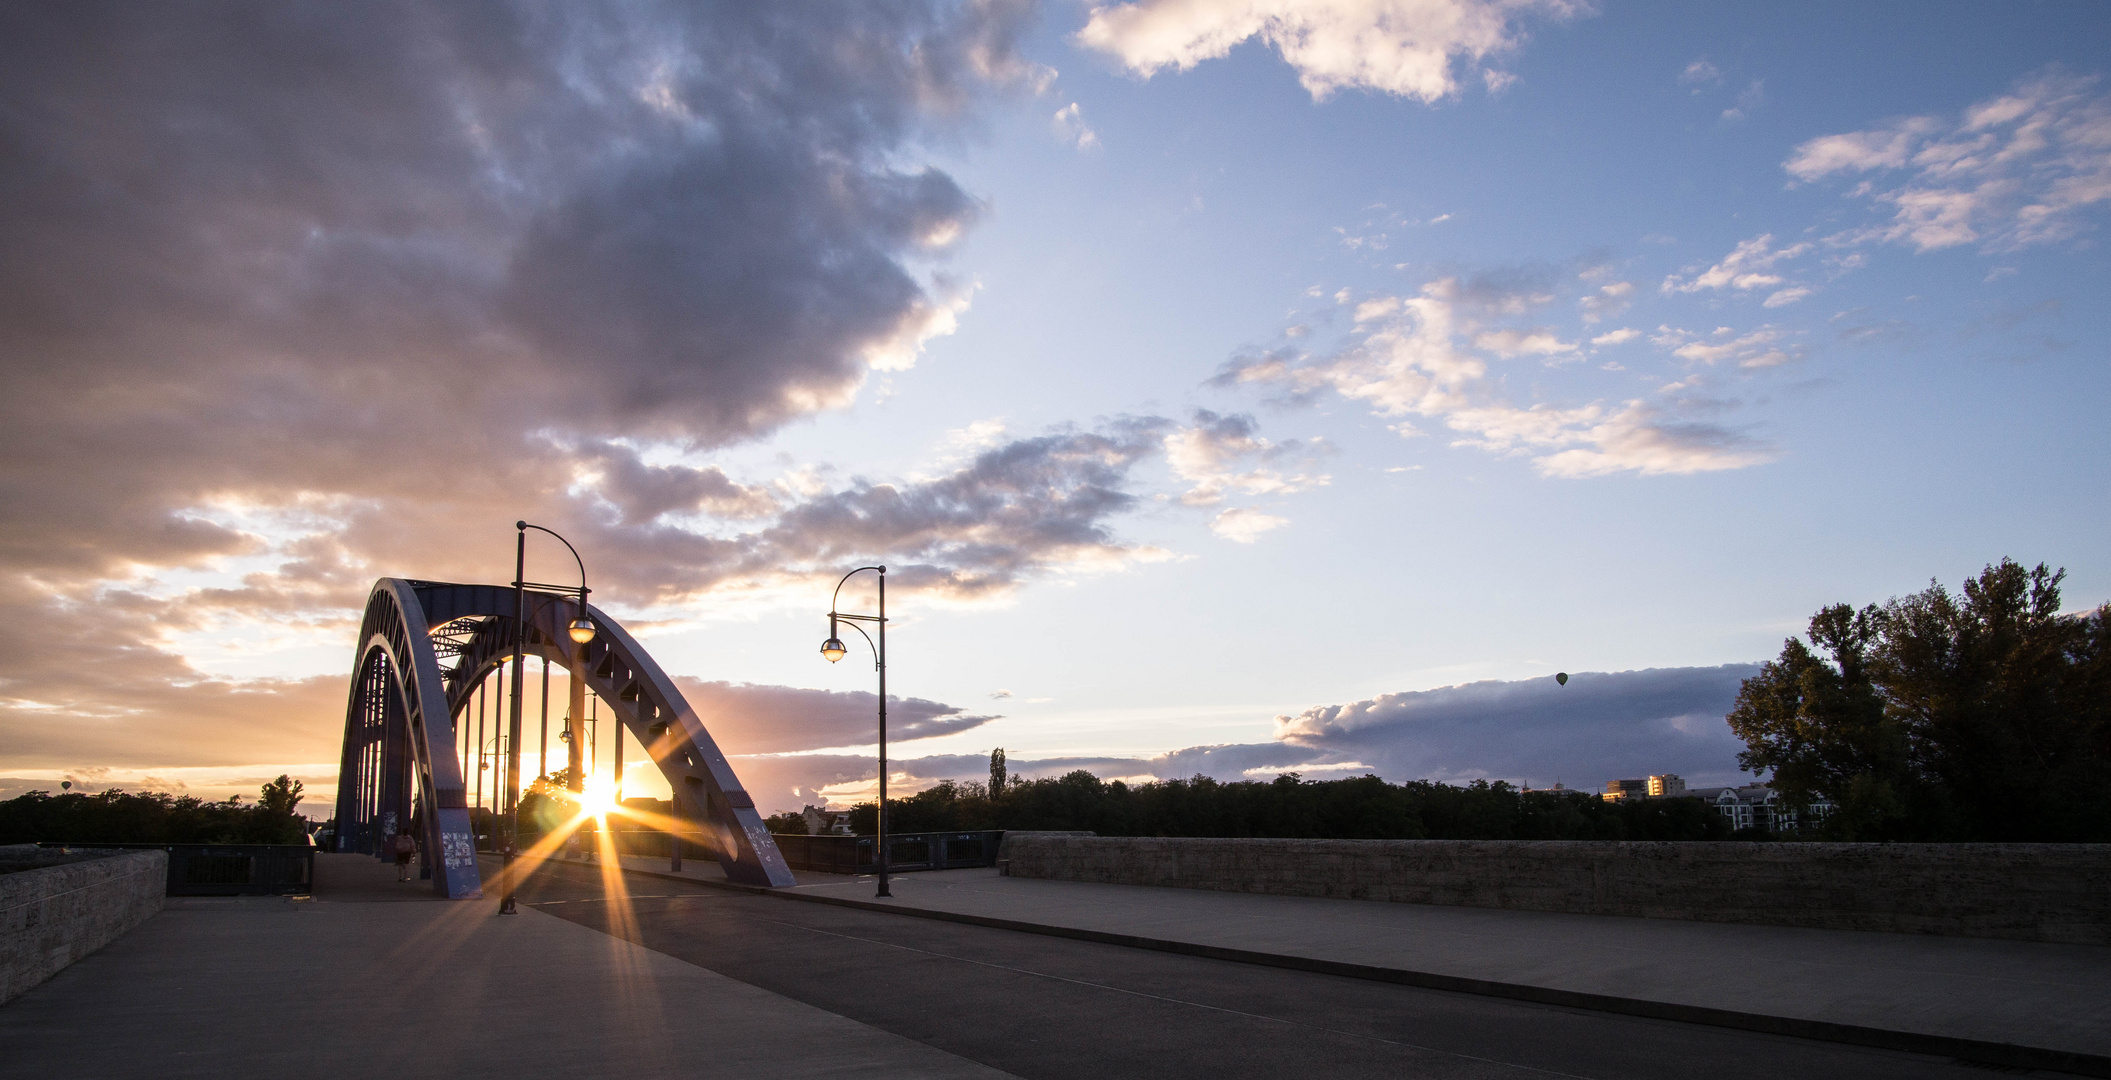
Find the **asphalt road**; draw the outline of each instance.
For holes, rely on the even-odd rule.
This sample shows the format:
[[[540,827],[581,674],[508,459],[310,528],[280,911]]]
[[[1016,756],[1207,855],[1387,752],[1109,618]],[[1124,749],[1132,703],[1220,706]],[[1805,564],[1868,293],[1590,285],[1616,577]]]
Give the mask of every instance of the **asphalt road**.
[[[595,869],[548,863],[520,892],[521,902],[724,975],[1030,1080],[1221,1080],[1236,1077],[1584,1078],[1614,1080],[1769,1077],[1944,1078],[1974,1080],[2009,1072],[1944,1059],[1529,1004],[736,893],[628,874],[629,905],[610,900]],[[711,1017],[697,1016],[696,1036],[708,1045]]]

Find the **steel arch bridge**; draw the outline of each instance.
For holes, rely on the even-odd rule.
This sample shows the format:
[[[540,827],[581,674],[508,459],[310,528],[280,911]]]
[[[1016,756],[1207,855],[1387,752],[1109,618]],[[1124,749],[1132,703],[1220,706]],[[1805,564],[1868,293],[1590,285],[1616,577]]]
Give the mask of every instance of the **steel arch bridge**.
[[[382,856],[385,842],[401,826],[418,825],[435,892],[455,900],[482,895],[465,776],[453,748],[477,689],[511,654],[516,631],[514,588],[383,578],[373,587],[358,638],[348,704],[336,808],[336,850]],[[647,752],[669,782],[679,816],[704,829],[729,881],[777,887],[793,885],[793,877],[750,798],[697,715],[670,679],[620,624],[595,607],[587,609],[599,632],[584,646],[571,641],[564,629],[577,610],[577,595],[530,589],[524,652],[571,670],[574,724],[583,687],[592,691]]]

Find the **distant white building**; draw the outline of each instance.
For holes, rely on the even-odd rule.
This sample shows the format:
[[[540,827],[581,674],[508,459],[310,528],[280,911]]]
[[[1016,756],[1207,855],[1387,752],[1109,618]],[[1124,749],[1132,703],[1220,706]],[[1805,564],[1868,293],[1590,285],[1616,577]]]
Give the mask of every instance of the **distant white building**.
[[[809,804],[803,808],[801,815],[805,822],[808,835],[850,835],[852,831],[850,824],[850,814],[846,812],[824,810]]]
[[[1705,800],[1725,817],[1736,830],[1758,828],[1777,833],[1797,831],[1806,824],[1803,817],[1785,803],[1769,784],[1760,783],[1736,787],[1713,787],[1689,789],[1686,794]],[[1814,825],[1828,815],[1834,807],[1828,801],[1816,800],[1808,809],[1808,824]]]

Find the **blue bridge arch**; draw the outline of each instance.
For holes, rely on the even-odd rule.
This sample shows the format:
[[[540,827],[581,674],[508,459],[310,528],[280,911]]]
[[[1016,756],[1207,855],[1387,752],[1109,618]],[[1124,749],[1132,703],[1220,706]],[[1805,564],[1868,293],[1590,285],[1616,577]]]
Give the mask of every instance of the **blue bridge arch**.
[[[382,578],[373,587],[360,630],[349,696],[336,808],[336,851],[379,855],[396,829],[417,823],[437,894],[460,900],[482,895],[466,782],[453,747],[476,688],[511,654],[516,634],[513,587]],[[577,684],[593,692],[651,757],[669,783],[679,816],[704,830],[729,881],[776,887],[793,885],[793,877],[754,804],[697,714],[663,670],[617,621],[589,605],[598,633],[582,646],[564,632],[578,605],[572,594],[528,590],[524,653],[567,667]]]

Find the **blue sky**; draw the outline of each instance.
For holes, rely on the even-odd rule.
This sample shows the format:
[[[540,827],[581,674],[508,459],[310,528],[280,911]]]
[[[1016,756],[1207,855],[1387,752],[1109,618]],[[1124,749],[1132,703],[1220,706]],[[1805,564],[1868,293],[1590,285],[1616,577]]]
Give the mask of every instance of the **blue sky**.
[[[260,769],[302,766],[325,788],[352,626],[375,576],[502,578],[516,515],[564,527],[666,668],[707,683],[752,684],[753,716],[727,703],[729,732],[812,722],[797,755],[742,765],[779,801],[860,791],[858,699],[871,670],[817,659],[829,582],[863,560],[895,565],[892,689],[985,720],[897,746],[909,784],[962,774],[995,744],[1018,761],[1142,776],[1274,769],[1586,784],[1666,769],[1725,782],[1736,748],[1718,720],[1737,681],[1826,602],[1877,602],[2009,557],[2067,567],[2070,609],[2111,600],[2105,505],[2106,208],[2111,205],[2111,22],[2098,6],[1267,3],[877,8],[856,26],[803,13],[815,42],[916,40],[959,62],[941,70],[816,58],[718,8],[584,15],[524,4],[430,33],[519,49],[411,60],[402,26],[352,26],[338,85],[283,71],[299,133],[210,92],[225,72],[151,46],[150,19],[99,28],[147,74],[98,81],[101,53],[60,54],[9,78],[15,138],[56,170],[133,192],[148,271],[111,297],[120,331],[67,323],[60,302],[30,288],[6,355],[15,371],[74,357],[28,385],[18,428],[82,456],[11,454],[15,485],[65,507],[65,528],[16,526],[12,570],[38,614],[145,661],[110,685],[56,679],[55,662],[18,658],[0,774],[182,780],[213,792]],[[118,213],[11,211],[18,250],[115,248]],[[253,59],[293,57],[315,27],[263,25],[209,43]],[[521,114],[475,88],[506,65],[551,75]],[[142,133],[169,115],[247,134],[231,152]],[[131,734],[159,709],[198,718],[182,749]],[[1542,698],[1555,671],[1605,673],[1582,706]],[[241,256],[177,289],[200,234]],[[216,399],[127,397],[159,380],[228,388]],[[1309,717],[1351,705],[1383,721],[1329,736]],[[98,718],[89,734],[43,734],[55,709]],[[359,398],[357,372],[425,399]],[[211,693],[256,714],[216,728]],[[269,210],[247,225],[228,200],[246,189]],[[20,281],[68,280],[23,258]]]

